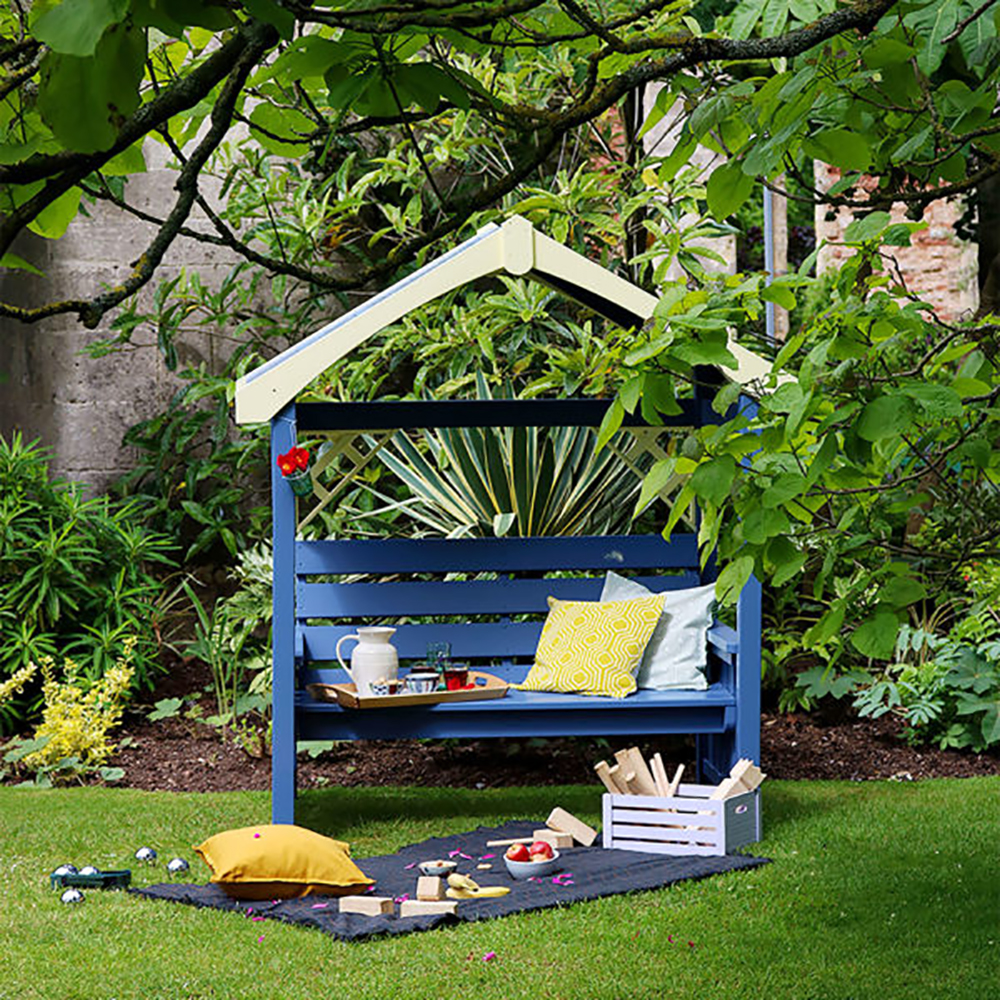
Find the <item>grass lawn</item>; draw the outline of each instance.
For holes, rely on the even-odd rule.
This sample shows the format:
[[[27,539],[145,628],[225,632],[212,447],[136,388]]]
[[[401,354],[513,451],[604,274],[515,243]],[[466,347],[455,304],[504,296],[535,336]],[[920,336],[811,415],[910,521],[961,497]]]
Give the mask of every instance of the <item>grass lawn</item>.
[[[267,821],[270,797],[263,793],[177,794],[97,789],[42,791],[0,788],[0,999],[9,1000],[80,998],[380,998],[425,1000],[511,998],[735,998],[809,1000],[995,997],[1000,989],[1000,777],[913,783],[767,783],[764,789],[765,838],[757,852],[775,859],[768,867],[669,888],[396,938],[347,945],[312,931],[111,893],[91,892],[82,906],[64,907],[47,885],[48,873],[63,860],[105,868],[132,867],[137,885],[165,880],[165,869],[138,869],[130,855],[143,843],[156,847],[163,862],[176,853],[189,857],[196,881],[208,878],[189,846],[222,829]],[[593,788],[481,790],[415,789],[326,790],[303,795],[299,822],[351,842],[355,857],[391,851],[411,841],[517,818],[544,817],[554,803],[596,822],[600,803]]]

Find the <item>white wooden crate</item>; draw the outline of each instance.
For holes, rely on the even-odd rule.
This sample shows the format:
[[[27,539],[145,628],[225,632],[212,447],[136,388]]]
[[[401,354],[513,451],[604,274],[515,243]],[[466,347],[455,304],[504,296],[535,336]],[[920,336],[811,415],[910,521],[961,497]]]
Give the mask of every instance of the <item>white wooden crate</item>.
[[[603,794],[603,847],[678,855],[723,855],[761,839],[760,789],[721,800],[710,799],[717,786],[681,784],[675,797]]]

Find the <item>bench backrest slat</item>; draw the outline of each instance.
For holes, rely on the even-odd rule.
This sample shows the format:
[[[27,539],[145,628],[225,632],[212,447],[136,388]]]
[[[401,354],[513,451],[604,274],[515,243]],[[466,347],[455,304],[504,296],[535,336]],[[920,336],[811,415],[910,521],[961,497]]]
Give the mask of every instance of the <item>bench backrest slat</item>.
[[[675,535],[668,544],[658,535],[534,538],[297,541],[295,549],[296,574],[372,574],[472,572],[499,571],[518,572],[574,570],[696,569],[699,565],[696,538],[692,535]]]
[[[563,578],[532,580],[512,579],[441,582],[432,581],[342,584],[332,583],[299,583],[297,589],[297,617],[301,619],[326,618],[381,618],[397,616],[547,613],[549,595],[564,600],[595,601],[599,599],[604,578],[593,578]],[[655,592],[698,586],[699,578],[692,570],[672,576],[632,578]]]

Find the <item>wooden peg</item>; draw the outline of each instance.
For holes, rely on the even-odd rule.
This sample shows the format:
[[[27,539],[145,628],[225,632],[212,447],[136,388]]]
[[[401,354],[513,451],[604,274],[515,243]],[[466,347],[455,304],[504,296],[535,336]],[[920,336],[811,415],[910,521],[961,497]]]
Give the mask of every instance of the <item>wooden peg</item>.
[[[604,760],[597,762],[594,769],[598,777],[610,794],[619,794],[619,789],[617,783],[610,774],[611,769]]]
[[[651,759],[651,769],[657,789],[657,794],[662,797],[668,796],[670,784],[662,758],[660,754],[656,753]]]
[[[678,767],[668,788],[667,797],[675,797],[680,785],[681,779],[686,767],[682,764],[678,766]]]

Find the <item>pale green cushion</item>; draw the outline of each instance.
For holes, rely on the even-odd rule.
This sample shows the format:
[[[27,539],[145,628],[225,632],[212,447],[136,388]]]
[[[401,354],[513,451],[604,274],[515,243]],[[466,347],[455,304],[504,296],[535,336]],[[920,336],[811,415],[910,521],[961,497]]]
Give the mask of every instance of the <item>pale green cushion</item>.
[[[637,687],[658,690],[674,690],[678,689],[705,690],[707,686],[707,632],[712,623],[712,612],[715,600],[715,584],[700,587],[666,591],[662,594],[664,602],[660,617],[644,652],[637,676]],[[608,571],[600,599],[604,602],[648,598],[653,592],[641,584]]]

